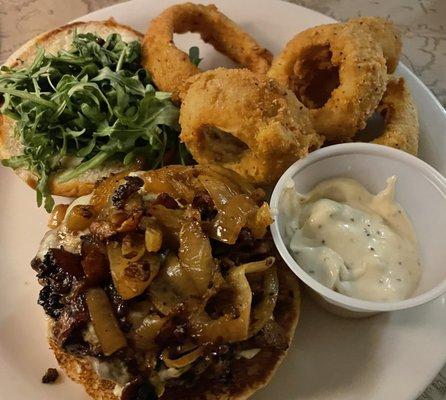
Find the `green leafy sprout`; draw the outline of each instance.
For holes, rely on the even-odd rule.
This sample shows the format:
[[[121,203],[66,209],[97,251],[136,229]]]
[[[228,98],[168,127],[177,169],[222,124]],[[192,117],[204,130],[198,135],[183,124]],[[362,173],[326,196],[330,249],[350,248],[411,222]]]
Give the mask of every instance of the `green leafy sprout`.
[[[78,177],[89,170],[100,167],[106,162],[118,161],[129,167],[137,160],[142,161],[147,169],[157,168],[165,163],[190,163],[191,158],[186,149],[179,141],[179,109],[170,101],[170,93],[157,91],[149,75],[141,66],[141,46],[139,41],[124,42],[119,34],[111,34],[105,40],[92,33],[74,33],[70,50],[63,50],[54,55],[39,49],[32,64],[16,68],[2,67],[0,75],[0,94],[3,98],[0,113],[15,120],[15,132],[23,147],[21,154],[2,161],[3,165],[16,169],[24,168],[33,172],[38,178],[36,190],[38,206],[44,205],[49,212],[54,204],[49,187],[50,175],[57,173],[57,182],[65,182]]]
[[[194,46],[189,49],[189,58],[192,63],[196,66],[198,67],[198,66],[202,60],[203,59],[199,57],[199,48],[195,46]]]

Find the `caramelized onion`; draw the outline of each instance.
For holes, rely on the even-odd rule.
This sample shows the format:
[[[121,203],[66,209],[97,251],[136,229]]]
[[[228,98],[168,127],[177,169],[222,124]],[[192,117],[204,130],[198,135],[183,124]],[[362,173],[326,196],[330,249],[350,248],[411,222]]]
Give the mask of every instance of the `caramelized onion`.
[[[98,182],[94,190],[93,191],[90,203],[93,207],[96,213],[100,212],[108,205],[110,197],[114,192],[117,188],[124,177],[128,175],[128,172],[121,172],[103,180]]]
[[[228,244],[234,244],[236,241],[242,228],[247,225],[248,218],[252,215],[256,214],[258,208],[254,202],[246,195],[237,195],[231,199],[224,205],[220,209],[219,213],[214,221],[211,229],[210,236],[215,239]]]
[[[147,192],[156,193],[168,193],[178,199],[184,199],[189,202],[191,202],[195,192],[190,181],[190,176],[184,173],[184,167],[178,166],[171,166],[171,167],[147,172],[142,178],[145,180],[144,188]]]
[[[90,232],[101,239],[106,239],[117,233],[131,232],[137,228],[141,220],[143,214],[142,205],[142,199],[138,196],[133,196],[125,205],[125,209],[123,210],[112,207],[106,208],[101,211],[97,218],[94,219],[90,226]]]
[[[196,297],[200,296],[195,283],[176,255],[169,253],[166,258],[158,276],[152,283],[149,288],[149,292],[151,299],[155,306],[162,314],[167,315],[179,304],[187,300],[192,297]]]
[[[160,194],[161,193],[172,193],[172,186],[161,176],[151,171],[143,176],[144,182],[144,190],[148,193]]]
[[[166,258],[157,277],[152,283],[149,288],[149,294],[152,301],[155,306],[162,314],[166,315],[170,313],[172,309],[191,294],[192,294],[194,289],[188,277],[184,272],[176,255],[169,253]]]
[[[121,248],[122,256],[126,259],[130,261],[136,261],[140,260],[146,251],[145,246],[144,236],[141,234],[135,232],[131,232],[126,234],[123,238]]]
[[[178,351],[181,355],[176,358],[172,358],[170,349],[166,349],[161,353],[161,358],[165,364],[169,368],[174,368],[178,369],[186,367],[194,362],[202,355],[204,350],[203,346],[184,346]]]
[[[233,185],[229,185],[222,181],[222,180],[209,175],[199,175],[198,180],[203,186],[205,190],[209,193],[212,198],[217,209],[221,209],[224,205],[228,203],[230,199],[231,199],[239,193]]]
[[[231,269],[227,278],[227,283],[235,289],[235,296],[233,306],[238,315],[235,319],[233,315],[224,315],[216,319],[211,319],[209,315],[203,309],[202,312],[191,315],[192,328],[194,329],[196,338],[202,343],[210,342],[214,343],[219,340],[230,343],[248,339],[252,296],[251,289],[245,274],[265,271],[274,264],[274,257],[269,257],[264,260],[248,263]]]
[[[248,216],[246,225],[250,230],[254,238],[258,239],[263,238],[266,234],[268,226],[273,222],[271,215],[270,209],[267,203],[263,203],[261,207],[256,209],[256,211]]]
[[[261,300],[251,311],[251,321],[249,329],[249,337],[251,337],[258,333],[272,317],[277,300],[279,291],[279,285],[276,268],[271,268],[264,272],[262,294]]]
[[[186,269],[175,254],[169,253],[166,257],[158,275],[149,287],[150,298],[155,306],[162,314],[167,315],[179,304],[190,299],[198,299],[200,295],[194,282]],[[209,297],[223,284],[224,280],[219,271],[215,271],[206,291],[206,296]]]
[[[71,210],[67,216],[66,221],[66,225],[69,230],[74,231],[81,231],[87,229],[90,225],[94,217],[94,211],[93,206],[89,205],[83,205],[79,204],[74,206]]]
[[[165,273],[170,286],[173,287],[175,292],[179,294],[184,298],[188,296],[192,296],[197,294],[196,288],[187,271],[183,266],[177,256],[173,254],[169,254],[166,258],[165,267]]]
[[[195,294],[203,296],[208,289],[212,279],[213,273],[215,268],[213,259],[211,246],[209,240],[202,230],[199,221],[200,218],[199,213],[188,210],[186,217],[181,226],[179,238],[180,244],[178,255],[181,265],[195,289]]]
[[[179,233],[181,226],[182,221],[184,217],[184,210],[175,210],[169,209],[161,205],[157,204],[150,207],[149,213],[155,218],[160,225],[164,235],[171,245],[178,245],[179,241]]]
[[[126,259],[122,254],[121,247],[118,242],[111,241],[107,243],[107,252],[110,264],[110,268],[113,281],[115,288],[123,299],[127,300],[142,294],[150,284],[158,272],[160,265],[160,261],[159,256],[146,254],[145,256],[136,261]]]
[[[48,228],[54,229],[58,227],[61,224],[65,217],[66,212],[69,206],[68,204],[57,204],[53,209],[50,216],[49,220],[47,224]]]
[[[149,222],[146,227],[145,232],[145,247],[148,252],[158,252],[162,245],[162,241],[163,237],[161,229],[156,222]]]
[[[141,324],[138,328],[132,332],[132,338],[136,347],[141,350],[148,351],[155,349],[157,346],[155,342],[155,339],[166,321],[166,319],[162,318],[155,314],[152,314],[145,317]]]
[[[100,343],[104,355],[108,356],[127,345],[126,339],[122,332],[114,315],[111,304],[104,290],[100,288],[90,288],[86,294],[86,301],[94,329]]]

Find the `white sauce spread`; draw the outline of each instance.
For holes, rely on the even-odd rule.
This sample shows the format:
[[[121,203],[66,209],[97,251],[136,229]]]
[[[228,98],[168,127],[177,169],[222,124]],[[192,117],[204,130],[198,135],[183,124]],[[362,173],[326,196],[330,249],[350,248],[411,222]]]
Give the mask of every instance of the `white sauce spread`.
[[[399,204],[395,202],[394,196],[396,177],[387,179],[387,187],[375,196],[370,193],[359,183],[353,179],[339,178],[323,181],[307,194],[301,195],[295,191],[293,181],[288,186],[281,201],[287,223],[285,229],[286,241],[291,253],[302,269],[322,284],[345,295],[363,300],[388,302],[406,299],[413,293],[418,283],[421,272],[416,239],[413,227],[408,217]]]

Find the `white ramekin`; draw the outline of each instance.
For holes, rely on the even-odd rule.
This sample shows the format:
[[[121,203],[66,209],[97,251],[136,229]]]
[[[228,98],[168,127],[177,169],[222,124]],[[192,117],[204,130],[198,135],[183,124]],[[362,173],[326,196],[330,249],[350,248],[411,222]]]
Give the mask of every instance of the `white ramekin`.
[[[283,175],[275,186],[270,202],[274,220],[271,229],[275,244],[282,257],[291,269],[311,290],[317,300],[330,311],[344,316],[359,317],[371,315],[379,312],[401,310],[424,304],[446,293],[446,179],[431,166],[419,159],[402,151],[379,145],[367,143],[349,143],[336,145],[320,149],[292,165]],[[284,188],[290,179],[294,181],[297,190],[305,194],[321,181],[336,177],[346,177],[355,179],[365,186],[371,193],[377,193],[385,187],[387,178],[393,175],[397,176],[396,189],[396,199],[407,212],[413,223],[417,235],[422,266],[422,275],[417,289],[411,298],[396,302],[373,302],[352,298],[334,291],[322,285],[304,271],[290,254],[283,240],[284,220],[281,212],[280,201]]]

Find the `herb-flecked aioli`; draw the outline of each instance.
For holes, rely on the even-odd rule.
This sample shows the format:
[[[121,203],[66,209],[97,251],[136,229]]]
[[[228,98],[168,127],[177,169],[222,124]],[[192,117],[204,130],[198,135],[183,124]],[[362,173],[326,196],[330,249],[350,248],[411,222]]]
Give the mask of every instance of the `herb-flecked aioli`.
[[[315,279],[324,285],[345,295],[363,300],[391,302],[406,299],[414,292],[420,277],[420,265],[414,229],[406,213],[394,199],[395,177],[387,179],[387,187],[375,196],[370,193],[359,183],[353,179],[339,178],[323,181],[307,194],[301,195],[294,190],[294,184],[290,183],[284,194],[281,206],[284,207],[286,218],[286,241],[291,253],[301,267]]]

